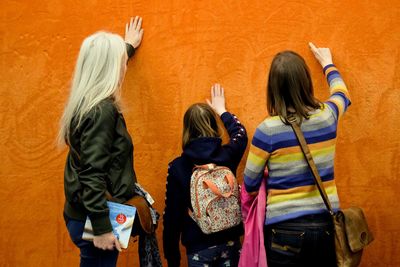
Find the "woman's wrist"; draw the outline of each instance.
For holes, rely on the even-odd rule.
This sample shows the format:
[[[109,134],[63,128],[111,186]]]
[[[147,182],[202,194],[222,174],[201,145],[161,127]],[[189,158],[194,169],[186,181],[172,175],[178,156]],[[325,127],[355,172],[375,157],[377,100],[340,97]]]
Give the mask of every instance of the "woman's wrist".
[[[126,47],[128,58],[130,58],[134,55],[135,51],[135,49],[133,45],[127,42],[124,43],[126,43]]]
[[[328,62],[324,62],[321,64],[323,69],[324,69],[328,66],[330,65],[334,65],[332,61],[326,61]]]

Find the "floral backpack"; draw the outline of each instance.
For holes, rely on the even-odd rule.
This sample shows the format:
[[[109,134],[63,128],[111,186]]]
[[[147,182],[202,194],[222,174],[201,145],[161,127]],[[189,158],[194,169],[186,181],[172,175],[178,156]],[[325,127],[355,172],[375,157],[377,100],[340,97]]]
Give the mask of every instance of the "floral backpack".
[[[189,211],[190,216],[198,225],[201,229],[203,233],[208,234],[218,232],[235,226],[241,223],[241,219],[240,198],[238,184],[236,178],[229,168],[215,165],[217,164],[205,164],[207,165],[196,166],[192,174],[190,187],[191,203],[193,208],[193,212]]]

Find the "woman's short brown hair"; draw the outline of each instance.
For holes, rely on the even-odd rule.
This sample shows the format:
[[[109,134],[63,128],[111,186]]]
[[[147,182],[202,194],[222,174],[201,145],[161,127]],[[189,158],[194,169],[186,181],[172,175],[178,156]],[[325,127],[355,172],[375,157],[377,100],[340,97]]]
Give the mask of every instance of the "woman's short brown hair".
[[[217,115],[211,107],[206,104],[202,103],[197,103],[192,105],[191,105],[185,113],[183,123],[183,135],[182,146],[183,148],[191,141],[197,138],[202,137],[221,137],[220,131],[217,120]]]
[[[309,69],[304,60],[300,55],[292,51],[284,51],[277,54],[272,61],[269,76],[267,90],[267,107],[268,111],[271,116],[280,116],[283,122],[287,123],[287,118],[289,114],[293,113],[299,117],[308,119],[309,115],[308,112],[315,109],[321,108],[321,102],[314,97],[312,81]]]

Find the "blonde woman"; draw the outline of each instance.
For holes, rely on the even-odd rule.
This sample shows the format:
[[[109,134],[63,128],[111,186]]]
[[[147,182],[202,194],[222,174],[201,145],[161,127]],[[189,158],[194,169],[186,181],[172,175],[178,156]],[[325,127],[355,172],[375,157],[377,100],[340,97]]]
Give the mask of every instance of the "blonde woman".
[[[118,201],[123,202],[132,197],[136,178],[133,166],[133,145],[120,110],[120,95],[121,85],[124,79],[128,58],[132,56],[135,50],[140,44],[143,36],[142,21],[141,17],[135,17],[126,25],[125,34],[125,41],[120,35],[104,32],[98,32],[86,38],[82,43],[76,65],[69,98],[62,117],[59,138],[60,142],[65,144],[70,148],[67,156],[64,175],[65,197],[64,216],[71,239],[80,250],[80,266],[116,266],[120,245],[112,230],[105,196],[106,190]],[[94,237],[93,242],[82,240],[82,235],[87,215],[93,224]]]

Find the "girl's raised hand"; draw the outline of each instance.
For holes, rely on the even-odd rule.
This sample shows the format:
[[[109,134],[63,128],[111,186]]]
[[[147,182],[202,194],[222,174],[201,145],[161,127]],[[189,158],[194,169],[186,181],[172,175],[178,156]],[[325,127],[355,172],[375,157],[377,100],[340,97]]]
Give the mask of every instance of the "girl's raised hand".
[[[221,116],[225,111],[226,113],[225,101],[224,90],[222,86],[220,84],[216,83],[211,88],[211,101],[208,99],[206,100],[208,105],[215,110],[216,113]]]

